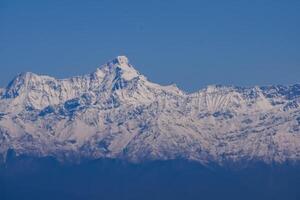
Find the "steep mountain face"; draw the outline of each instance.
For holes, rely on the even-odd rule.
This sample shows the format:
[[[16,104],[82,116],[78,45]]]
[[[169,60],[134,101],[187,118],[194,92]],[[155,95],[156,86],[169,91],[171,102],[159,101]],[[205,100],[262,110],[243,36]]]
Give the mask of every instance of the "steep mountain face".
[[[186,159],[200,162],[204,164],[211,163],[225,164],[229,162],[236,163],[244,163],[260,161],[268,163],[298,162],[300,158],[300,85],[256,87],[250,88],[215,86],[210,86],[196,93],[188,94],[182,91],[175,86],[163,86],[153,83],[134,69],[125,56],[120,56],[100,67],[92,74],[65,79],[60,79],[28,73],[20,74],[4,89],[0,89],[0,153],[4,162],[8,150],[13,149],[16,153],[39,157],[53,156],[62,161],[79,161],[83,159],[110,158],[125,159],[134,162],[150,160]]]

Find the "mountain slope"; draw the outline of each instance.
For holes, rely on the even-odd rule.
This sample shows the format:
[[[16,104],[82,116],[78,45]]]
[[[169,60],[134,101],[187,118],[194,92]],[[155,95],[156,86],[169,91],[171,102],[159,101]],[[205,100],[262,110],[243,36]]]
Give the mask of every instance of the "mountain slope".
[[[183,159],[193,160],[203,163],[213,163],[224,164],[228,162],[243,163],[262,161],[267,163],[276,162],[298,162],[300,158],[300,85],[256,87],[250,88],[215,86],[210,86],[196,93],[188,94],[182,91],[175,86],[162,86],[148,81],[146,77],[136,71],[125,56],[119,56],[96,70],[94,73],[67,79],[60,79],[28,73],[20,74],[1,92],[0,109],[0,152],[4,161],[8,149],[13,149],[16,153],[41,157],[48,156],[53,156],[62,161],[79,161],[83,159],[110,158],[125,159],[134,162],[138,162],[150,160]]]

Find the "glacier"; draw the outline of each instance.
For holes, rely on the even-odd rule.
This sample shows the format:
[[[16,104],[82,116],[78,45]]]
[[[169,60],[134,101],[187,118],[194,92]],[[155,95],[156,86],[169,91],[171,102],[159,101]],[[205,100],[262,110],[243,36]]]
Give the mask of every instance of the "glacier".
[[[135,163],[158,160],[186,159],[204,164],[215,163],[220,165],[235,164],[248,164],[253,162],[276,163],[297,163],[300,159],[300,84],[247,87],[212,85],[193,93],[188,93],[180,89],[175,85],[163,86],[150,81],[136,70],[125,56],[119,56],[99,67],[91,74],[62,79],[31,73],[22,73],[12,80],[6,88],[0,89],[0,162],[5,162],[8,151],[12,150],[18,155],[27,155],[37,157],[54,157],[63,162],[79,162],[86,159],[91,160],[101,158],[123,159]]]

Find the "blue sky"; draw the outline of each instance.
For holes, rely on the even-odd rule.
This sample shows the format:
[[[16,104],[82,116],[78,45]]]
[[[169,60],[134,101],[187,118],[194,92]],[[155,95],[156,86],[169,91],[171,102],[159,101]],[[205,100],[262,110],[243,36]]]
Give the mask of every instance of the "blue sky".
[[[292,0],[286,1],[272,0],[229,0],[225,1],[177,0],[128,0],[124,1],[108,0],[89,1],[63,0],[59,1],[21,0],[0,0],[0,86],[4,87],[15,75],[21,72],[30,71],[40,74],[46,74],[61,78],[91,72],[98,66],[118,55],[127,55],[138,70],[152,81],[163,84],[176,83],[179,87],[188,91],[194,91],[209,84],[231,84],[243,86],[299,83],[300,77],[300,1]]]

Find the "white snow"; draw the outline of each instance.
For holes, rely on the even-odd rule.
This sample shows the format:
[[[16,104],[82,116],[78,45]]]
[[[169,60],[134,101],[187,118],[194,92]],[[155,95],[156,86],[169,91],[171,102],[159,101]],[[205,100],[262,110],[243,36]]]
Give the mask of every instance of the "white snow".
[[[221,164],[227,160],[238,162],[242,160],[260,160],[266,162],[283,162],[289,160],[300,161],[300,97],[296,94],[292,96],[292,86],[286,86],[286,95],[272,88],[263,90],[259,87],[243,88],[220,86],[213,85],[191,94],[183,92],[175,85],[163,86],[150,82],[133,67],[126,56],[119,56],[103,65],[90,74],[64,79],[57,79],[47,76],[42,76],[31,73],[24,73],[15,78],[12,84],[6,89],[0,89],[0,137],[4,138],[0,147],[0,153],[5,154],[9,148],[14,148],[18,154],[28,154],[38,156],[55,155],[59,159],[66,159],[67,155],[75,155],[86,158],[112,157],[126,159],[137,162],[147,159],[173,159],[177,157],[194,160],[204,163],[215,162]],[[289,109],[283,109],[292,103]]]

